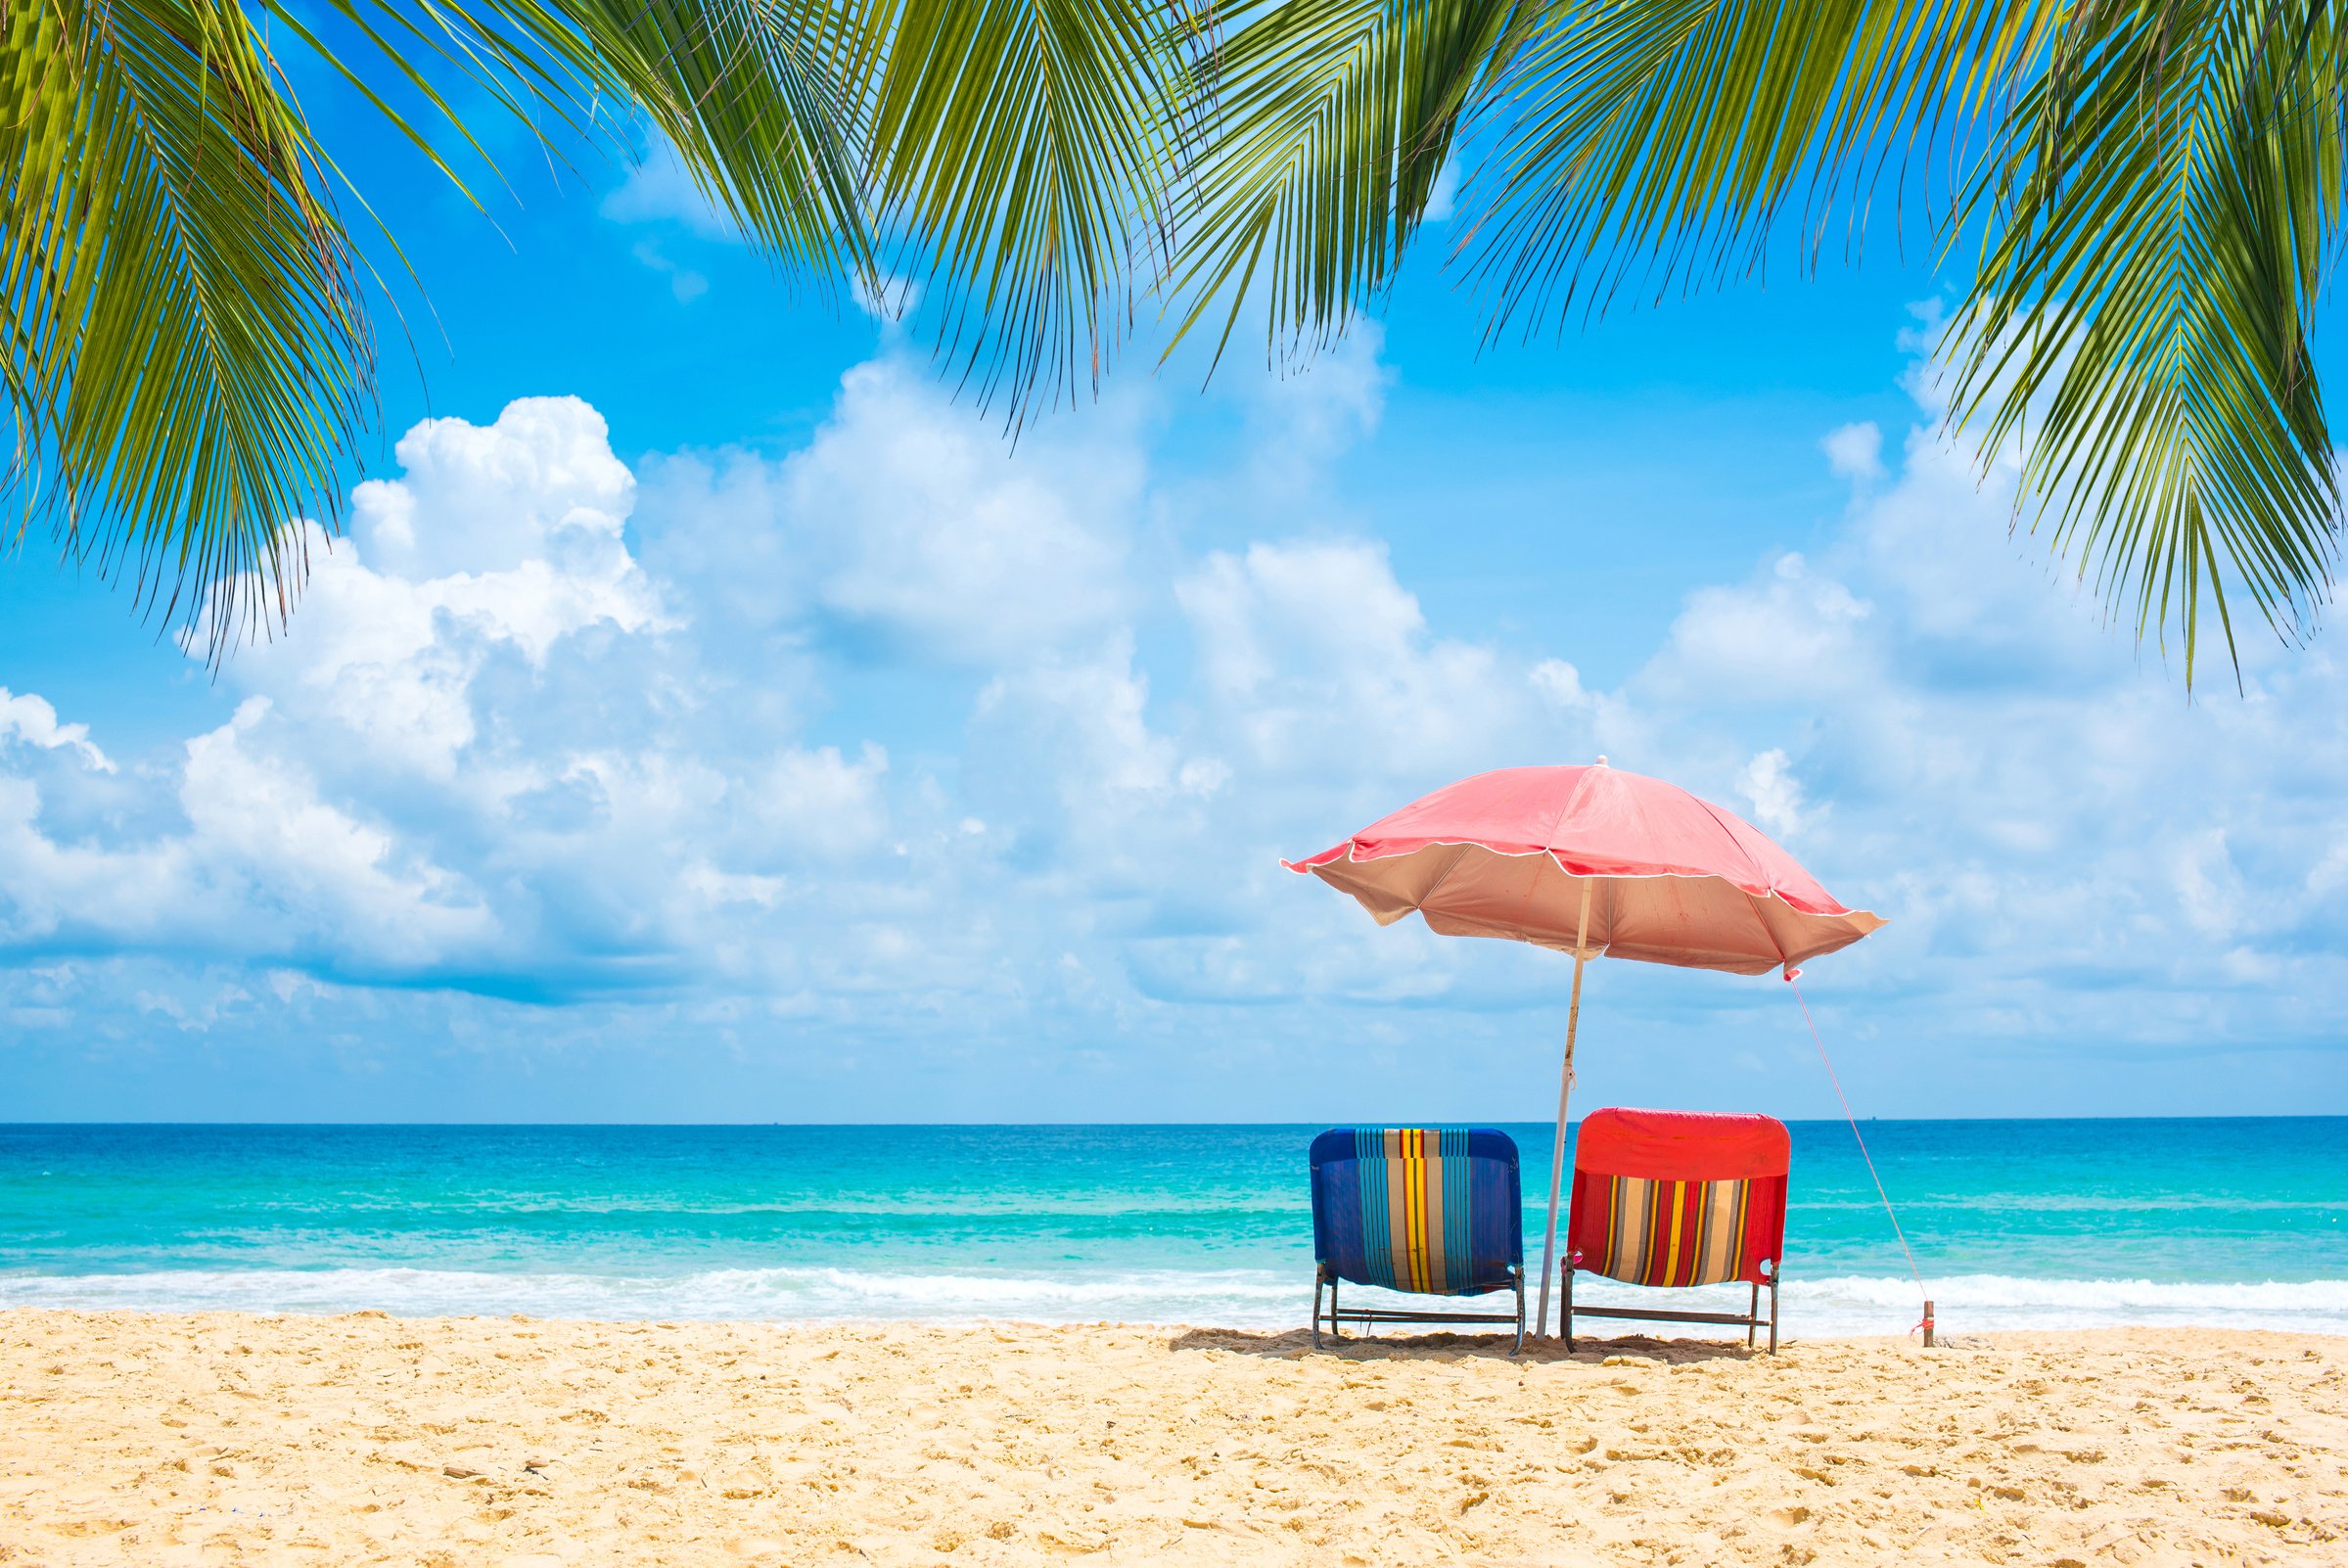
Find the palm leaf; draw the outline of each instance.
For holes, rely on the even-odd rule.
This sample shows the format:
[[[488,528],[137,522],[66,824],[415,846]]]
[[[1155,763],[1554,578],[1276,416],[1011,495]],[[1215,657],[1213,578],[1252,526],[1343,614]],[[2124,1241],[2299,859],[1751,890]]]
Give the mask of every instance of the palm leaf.
[[[2060,5],[2035,0],[1567,0],[1525,12],[1495,45],[1495,63],[1459,70],[1469,126],[1489,129],[1492,150],[1473,176],[1464,265],[1493,294],[1493,329],[1601,310],[1634,279],[1644,296],[1752,275],[1790,232],[1805,266],[1815,265],[1839,215],[1855,252],[1888,173],[1894,213],[1925,209],[1946,245],[1978,234],[1985,251],[1972,293],[1944,346],[1958,370],[1952,417],[1994,454],[2026,433],[2023,506],[2050,543],[2132,618],[2141,636],[2180,635],[2189,687],[2205,607],[2233,642],[2227,591],[2246,591],[2278,631],[2300,635],[2329,586],[2337,507],[2329,445],[2305,343],[2348,147],[2335,8],[2319,0],[2174,0]],[[1392,250],[1354,216],[1404,192],[1391,156],[1360,141],[1339,144],[1330,192],[1351,178],[1383,195],[1350,204],[1332,194],[1261,229],[1283,254],[1326,257],[1317,270],[1274,274],[1272,327],[1306,336],[1337,329],[1392,270]],[[1292,171],[1294,148],[1242,119],[1215,155],[1238,165],[1228,185],[1265,187]],[[1198,235],[1207,254],[1255,259],[1258,234],[1209,226]],[[1301,116],[1316,80],[1291,63],[1282,104]],[[1332,36],[1303,52],[1327,67],[1344,52]],[[1408,6],[1354,7],[1391,24]]]
[[[1494,292],[1494,327],[1600,308],[1634,275],[1657,292],[1748,275],[1789,230],[1814,265],[1838,215],[1858,241],[1888,175],[1894,214],[1927,207],[1945,241],[1980,237],[1978,280],[1948,340],[1961,420],[1994,451],[2023,438],[2029,516],[2148,635],[2180,634],[2189,683],[2206,605],[2233,645],[2230,584],[2288,635],[2303,632],[2328,585],[2336,509],[2328,438],[2304,341],[2336,217],[2348,129],[2336,7],[2314,0],[325,0],[364,45],[348,58],[325,46],[287,0],[32,0],[11,9],[0,131],[0,356],[27,516],[52,516],[69,551],[134,577],[146,599],[204,613],[232,585],[211,635],[282,610],[301,568],[286,521],[335,504],[353,438],[373,410],[374,351],[356,282],[365,260],[336,209],[337,175],[247,13],[273,19],[447,172],[483,151],[451,101],[475,90],[564,143],[650,124],[744,231],[798,274],[877,282],[886,258],[930,280],[941,351],[985,397],[1033,398],[1094,387],[1145,286],[1165,290],[1184,334],[1220,315],[1218,358],[1243,312],[1264,309],[1268,352],[1322,343],[1389,288],[1448,158],[1479,148],[1463,263]],[[391,83],[431,111],[426,124],[391,107]]]
[[[532,125],[575,136],[626,132],[637,115],[675,151],[695,183],[758,244],[793,266],[824,279],[843,269],[869,275],[873,258],[856,161],[857,110],[849,73],[870,8],[825,0],[326,0],[372,40],[388,66],[422,93],[472,152],[481,146],[433,82],[442,74],[459,77]],[[310,37],[330,64],[446,169],[429,137],[371,93],[365,73]],[[592,112],[599,103],[615,107],[620,120],[598,127]],[[283,16],[286,0],[257,0]]]
[[[1180,259],[1170,280],[1172,296],[1189,302],[1174,341],[1220,310],[1219,359],[1242,311],[1265,310],[1268,352],[1277,358],[1284,343],[1310,347],[1325,342],[1385,290],[1424,213],[1470,99],[1490,78],[1522,7],[1513,0],[1291,0],[1235,7],[1212,34],[1196,30],[1178,118],[1195,129],[1177,190]]]
[[[1495,325],[1521,316],[1528,327],[1603,307],[1636,269],[1650,292],[1742,278],[1763,266],[1772,241],[1795,225],[1804,265],[1816,265],[1836,212],[1845,214],[1855,254],[1881,179],[1939,152],[1959,153],[1982,116],[1999,114],[2017,66],[2042,48],[2054,7],[2040,0],[1638,0],[1612,4],[1554,4],[1532,28],[1495,96],[1502,128],[1492,165],[1479,183],[1475,270],[1496,293]]]
[[[215,0],[157,0],[137,7],[44,0],[11,9],[6,99],[0,110],[0,298],[18,481],[57,522],[68,551],[191,604],[214,581],[249,583],[245,614],[283,603],[300,563],[279,521],[333,491],[338,465],[372,392],[373,351],[355,296],[347,237],[322,186],[322,156],[285,95],[274,65],[238,7]]]
[[[1097,388],[1104,364],[1129,323],[1136,278],[1147,276],[1167,220],[1163,197],[1174,165],[1168,87],[1173,34],[1149,0],[906,0],[873,12],[855,69],[872,201],[898,240],[898,264],[928,279],[942,352],[984,399],[1008,392],[1017,419],[1035,399]]]
[[[2204,597],[2239,668],[2226,586],[2238,584],[2280,634],[2301,635],[2326,592],[2336,558],[2337,487],[2327,428],[2307,354],[2306,324],[2337,213],[2348,123],[2330,8],[2204,3],[2085,12],[2072,23],[1970,195],[1991,216],[1985,258],[1952,338],[1957,417],[1973,422],[1993,450],[2020,438],[2029,515],[2143,636],[2179,636],[2187,683],[2195,669]]]
[[[69,555],[135,582],[139,599],[201,625],[215,653],[287,607],[303,571],[294,518],[334,516],[356,438],[374,411],[375,351],[360,288],[366,264],[338,209],[339,171],[309,128],[253,17],[267,18],[323,60],[452,179],[457,168],[436,138],[443,128],[476,157],[483,147],[450,105],[454,88],[477,88],[559,144],[581,134],[616,138],[639,116],[673,143],[701,187],[772,254],[820,278],[874,270],[859,182],[856,104],[848,68],[859,41],[855,9],[812,0],[327,0],[378,58],[368,62],[331,50],[285,0],[37,0],[11,8],[0,128],[0,367],[16,442],[10,481],[26,506],[18,526],[46,517]],[[369,80],[378,64],[438,115],[437,126],[403,116]],[[601,103],[621,118],[598,125]]]

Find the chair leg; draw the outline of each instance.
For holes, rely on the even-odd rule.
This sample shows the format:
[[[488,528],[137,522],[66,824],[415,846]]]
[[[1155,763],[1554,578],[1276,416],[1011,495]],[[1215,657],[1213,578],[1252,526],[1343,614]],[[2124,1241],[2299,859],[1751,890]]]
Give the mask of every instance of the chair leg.
[[[1760,1286],[1759,1281],[1754,1281],[1751,1286],[1751,1291],[1748,1310],[1748,1332],[1747,1345],[1749,1350],[1754,1348],[1758,1322],[1758,1301]]]
[[[1322,1345],[1321,1326],[1321,1297],[1325,1281],[1322,1273],[1316,1268],[1312,1306],[1312,1339],[1314,1347],[1318,1349]]]
[[[1329,1279],[1329,1337],[1334,1342],[1342,1342],[1343,1338],[1338,1319],[1338,1308],[1339,1280],[1333,1276]]]
[[[1561,1268],[1560,1331],[1569,1355],[1574,1353],[1577,1347],[1573,1326],[1573,1284],[1574,1268],[1570,1259]]]
[[[1776,1270],[1773,1270],[1770,1279],[1770,1292],[1772,1300],[1772,1309],[1770,1322],[1769,1350],[1772,1355],[1775,1354],[1778,1348],[1778,1275]]]
[[[1515,1269],[1516,1326],[1515,1342],[1510,1354],[1515,1355],[1521,1354],[1524,1345],[1526,1314],[1526,1294],[1522,1267]]]

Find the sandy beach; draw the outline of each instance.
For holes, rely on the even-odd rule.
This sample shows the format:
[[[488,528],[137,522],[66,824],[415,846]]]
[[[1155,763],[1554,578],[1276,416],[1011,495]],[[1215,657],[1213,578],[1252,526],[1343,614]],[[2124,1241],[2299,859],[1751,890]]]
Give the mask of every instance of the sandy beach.
[[[781,1326],[14,1312],[0,1317],[0,1563],[402,1563],[436,1568],[570,1563],[1022,1564],[1047,1561],[1618,1564],[1977,1562],[2060,1564],[2319,1563],[2348,1545],[2348,1340],[2264,1334],[2138,1330],[2001,1336],[1928,1351],[1895,1340],[1796,1343],[1775,1359],[1691,1343],[1627,1339],[1513,1359],[1448,1337],[1313,1352],[1305,1336],[1108,1327]]]

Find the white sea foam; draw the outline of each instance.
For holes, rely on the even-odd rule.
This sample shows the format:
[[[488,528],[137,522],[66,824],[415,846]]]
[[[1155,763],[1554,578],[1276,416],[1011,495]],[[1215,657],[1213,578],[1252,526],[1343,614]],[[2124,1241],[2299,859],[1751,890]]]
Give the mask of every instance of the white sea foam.
[[[933,1272],[814,1267],[730,1269],[642,1276],[389,1268],[182,1270],[118,1273],[0,1275],[0,1307],[328,1313],[379,1308],[403,1316],[508,1313],[594,1319],[938,1320],[1122,1321],[1266,1328],[1302,1326],[1312,1292],[1309,1278],[1261,1269],[1137,1271],[1118,1274]],[[1943,1332],[2141,1325],[2247,1327],[2348,1335],[2348,1280],[2220,1282],[2044,1278],[1975,1273],[1930,1281]],[[1921,1293],[1905,1276],[1796,1277],[1784,1286],[1781,1321],[1787,1335],[1900,1334],[1915,1321]],[[1585,1279],[1576,1294],[1587,1305],[1664,1305],[1666,1295]],[[1678,1294],[1668,1305],[1742,1307],[1742,1286]]]
[[[2348,1335],[2348,1280],[2268,1281],[2158,1281],[2147,1279],[2074,1279],[1970,1273],[1928,1281],[1940,1324],[1953,1329],[2170,1325],[2229,1326]],[[1784,1287],[1786,1314],[1913,1309],[1921,1294],[1912,1278],[1845,1276],[1806,1281],[1790,1277]]]
[[[186,1311],[340,1312],[373,1308],[407,1315],[518,1313],[592,1319],[693,1318],[792,1320],[932,1319],[1120,1320],[1256,1325],[1302,1317],[1298,1282],[1261,1270],[1151,1271],[1116,1275],[950,1273],[813,1268],[735,1268],[671,1275],[608,1275],[439,1270],[393,1268],[306,1270],[165,1270],[137,1273],[0,1276],[0,1306]]]

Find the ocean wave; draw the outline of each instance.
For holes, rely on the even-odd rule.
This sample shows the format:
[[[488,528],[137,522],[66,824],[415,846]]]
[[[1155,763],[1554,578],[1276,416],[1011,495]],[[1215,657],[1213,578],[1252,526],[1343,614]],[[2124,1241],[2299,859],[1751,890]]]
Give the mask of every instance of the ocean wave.
[[[330,1314],[373,1308],[410,1316],[511,1314],[604,1320],[670,1318],[772,1320],[1098,1321],[1270,1328],[1302,1326],[1312,1294],[1310,1277],[1266,1269],[1001,1272],[892,1270],[818,1266],[632,1275],[382,1268],[306,1269],[176,1269],[109,1273],[0,1275],[0,1307]],[[2250,1281],[2052,1278],[1977,1273],[1931,1280],[1940,1325],[1947,1332],[2141,1325],[2249,1327],[2348,1335],[2348,1280]],[[1914,1323],[1922,1294],[1909,1277],[1869,1275],[1792,1276],[1783,1287],[1781,1325],[1788,1335],[1900,1334]],[[1735,1286],[1665,1296],[1596,1279],[1576,1284],[1584,1305],[1742,1306],[1746,1292]],[[1385,1293],[1349,1291],[1365,1302]]]
[[[617,1320],[676,1317],[754,1320],[929,1319],[1125,1320],[1253,1325],[1285,1320],[1311,1287],[1266,1270],[1154,1270],[1106,1275],[1036,1273],[956,1273],[810,1267],[714,1269],[668,1275],[613,1275],[390,1268],[314,1269],[177,1269],[115,1273],[0,1275],[0,1307],[60,1307],[160,1311],[218,1310],[317,1313],[377,1309],[403,1315],[527,1313],[533,1315]]]
[[[2245,1323],[2256,1318],[2256,1326],[2348,1332],[2348,1280],[2166,1281],[2143,1278],[2073,1279],[1976,1273],[1931,1280],[1930,1291],[1945,1320],[1953,1310],[2001,1319],[2022,1314],[2047,1326],[2070,1326],[2072,1322],[2109,1324],[2180,1322]],[[1788,1303],[1814,1295],[1841,1302],[1864,1302],[1887,1307],[1913,1303],[1920,1297],[1915,1280],[1896,1277],[1843,1276],[1807,1281],[1789,1278],[1784,1288]]]

